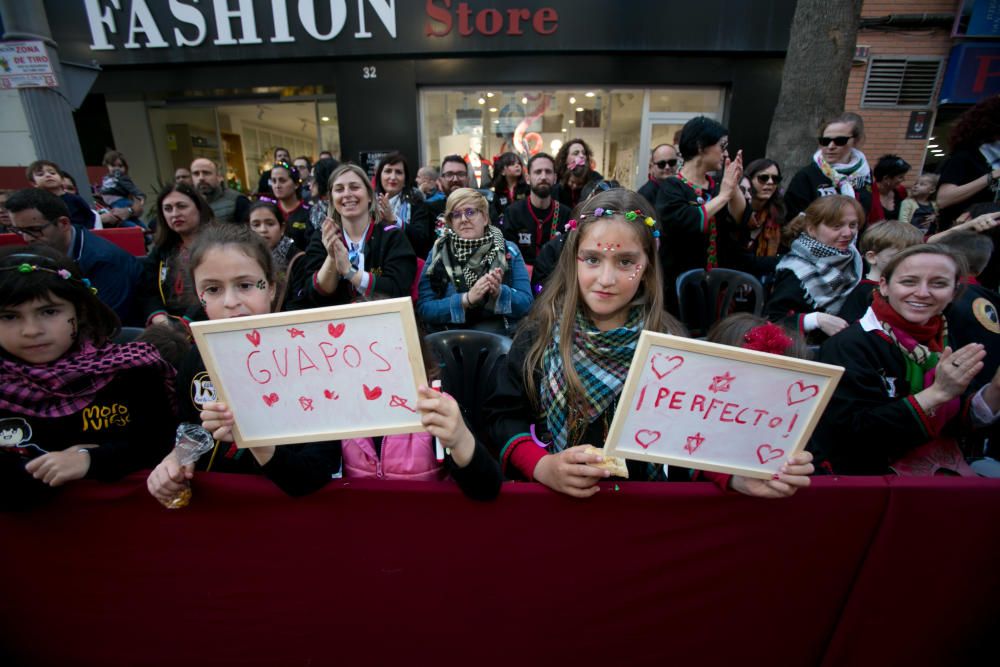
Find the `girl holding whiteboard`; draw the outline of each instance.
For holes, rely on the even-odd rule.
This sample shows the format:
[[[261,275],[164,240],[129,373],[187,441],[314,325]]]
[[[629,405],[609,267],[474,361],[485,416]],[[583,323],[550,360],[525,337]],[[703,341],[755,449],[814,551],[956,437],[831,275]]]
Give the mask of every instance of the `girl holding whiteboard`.
[[[189,413],[188,421],[200,420],[216,441],[215,448],[198,461],[205,470],[264,474],[289,495],[303,495],[322,488],[341,468],[343,445],[345,475],[363,476],[365,457],[361,451],[366,443],[355,440],[238,449],[232,441],[233,416],[225,404],[215,401],[211,382],[197,349],[192,349],[179,374],[181,417]],[[222,225],[205,231],[191,252],[192,277],[200,300],[210,320],[270,313],[274,294],[274,273],[271,254],[262,238],[244,226]],[[477,498],[491,498],[499,492],[500,472],[483,445],[477,442],[465,426],[457,404],[450,396],[423,387],[417,407],[423,414],[422,420],[429,433],[386,436],[377,444],[370,443],[381,457],[384,469],[389,469],[387,458],[414,460],[413,451],[424,452],[423,460],[434,460],[432,436],[438,437],[443,446],[452,449],[446,467],[463,491]],[[183,491],[194,472],[194,464],[182,465],[171,451],[150,475],[146,484],[152,495],[166,505]]]
[[[602,456],[587,453],[585,445],[603,446],[642,329],[683,335],[683,326],[666,313],[657,249],[658,232],[648,203],[636,193],[619,188],[600,193],[576,208],[568,224],[565,246],[549,283],[519,328],[506,362],[499,369],[497,386],[485,405],[492,443],[500,448],[499,457],[506,476],[538,481],[552,489],[576,497],[588,497],[600,491],[597,484],[611,474],[591,464],[602,463]],[[738,476],[708,475],[722,485],[747,494],[765,497],[786,497],[807,484],[813,469],[810,453],[803,453],[787,461],[777,478],[765,481]],[[662,468],[629,461],[630,479],[662,479]],[[670,477],[689,478],[687,471],[671,469]]]

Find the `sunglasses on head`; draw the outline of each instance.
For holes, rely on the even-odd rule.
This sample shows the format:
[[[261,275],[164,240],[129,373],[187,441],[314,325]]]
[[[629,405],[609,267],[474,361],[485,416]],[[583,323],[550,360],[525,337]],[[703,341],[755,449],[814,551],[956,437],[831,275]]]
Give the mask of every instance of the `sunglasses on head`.
[[[676,159],[663,160],[652,163],[658,168],[661,169],[665,169],[668,165],[672,168],[676,167],[678,163],[678,159],[674,158]]]
[[[848,136],[844,136],[830,137],[822,136],[817,139],[820,146],[828,146],[832,142],[838,146],[844,146],[854,137]]]
[[[773,182],[776,185],[780,184],[782,179],[782,175],[762,174],[757,174],[755,177],[756,181],[762,185]]]

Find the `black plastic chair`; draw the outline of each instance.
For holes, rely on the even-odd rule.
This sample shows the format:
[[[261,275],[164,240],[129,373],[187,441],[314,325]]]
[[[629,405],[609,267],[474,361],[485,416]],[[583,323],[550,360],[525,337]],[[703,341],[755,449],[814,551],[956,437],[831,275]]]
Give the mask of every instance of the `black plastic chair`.
[[[123,326],[118,334],[114,338],[112,342],[120,344],[134,341],[139,336],[146,330],[144,328],[140,327]]]
[[[680,318],[693,337],[704,337],[715,322],[735,312],[751,312],[756,315],[760,315],[764,305],[764,290],[759,280],[751,274],[731,269],[717,268],[710,271],[699,269],[689,270],[678,277],[676,284]]]
[[[477,433],[483,432],[482,406],[492,387],[497,365],[510,349],[511,339],[497,334],[472,330],[449,330],[430,334],[425,337],[426,343],[439,362],[440,374],[443,389],[453,396],[459,404],[470,428]]]

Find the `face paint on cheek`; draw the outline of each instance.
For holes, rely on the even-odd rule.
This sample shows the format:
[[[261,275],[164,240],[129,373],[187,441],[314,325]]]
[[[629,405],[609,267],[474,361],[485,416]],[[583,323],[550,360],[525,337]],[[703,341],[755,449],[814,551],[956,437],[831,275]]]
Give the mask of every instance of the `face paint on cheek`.
[[[205,298],[205,292],[203,292],[199,294],[199,301],[202,308],[206,308],[207,306],[207,302]]]
[[[642,269],[644,265],[637,264],[633,273],[629,277],[629,281],[633,281],[639,276]]]
[[[71,339],[76,340],[78,333],[77,323],[76,318],[71,318],[67,321],[71,327]]]
[[[261,279],[257,281],[256,285],[257,289],[261,290],[262,291],[267,289],[267,281],[263,279]]]

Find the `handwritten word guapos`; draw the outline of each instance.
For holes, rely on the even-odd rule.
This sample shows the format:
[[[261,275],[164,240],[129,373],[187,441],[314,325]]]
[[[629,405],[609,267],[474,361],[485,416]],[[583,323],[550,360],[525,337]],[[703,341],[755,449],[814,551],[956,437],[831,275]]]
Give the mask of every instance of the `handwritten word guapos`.
[[[87,407],[82,411],[83,431],[91,430],[96,431],[107,429],[113,427],[124,427],[131,421],[128,409],[124,404],[114,403],[108,406],[102,406],[96,405]]]
[[[254,349],[246,356],[246,369],[251,379],[258,384],[267,385],[276,375],[284,378],[290,375],[301,377],[311,373],[324,374],[334,374],[338,364],[356,370],[364,365],[376,372],[389,372],[393,367],[386,357],[378,352],[379,341],[372,341],[363,351],[353,344],[337,345],[326,340],[313,344],[281,345],[270,350]]]

